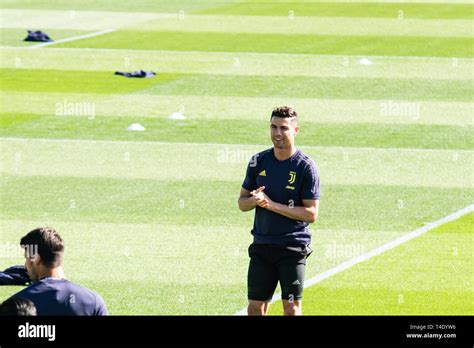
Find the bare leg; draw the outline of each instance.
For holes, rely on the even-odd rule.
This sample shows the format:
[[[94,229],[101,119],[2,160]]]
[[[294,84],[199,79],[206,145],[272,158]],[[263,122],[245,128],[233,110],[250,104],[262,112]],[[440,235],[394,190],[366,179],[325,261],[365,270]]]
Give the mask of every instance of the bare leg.
[[[268,314],[269,306],[269,302],[263,301],[261,301],[249,300],[249,304],[248,307],[247,312],[249,316],[264,316]]]
[[[285,317],[286,316],[293,316],[302,315],[302,301],[300,300],[295,300],[291,301],[287,300],[282,300],[283,304],[283,309]]]

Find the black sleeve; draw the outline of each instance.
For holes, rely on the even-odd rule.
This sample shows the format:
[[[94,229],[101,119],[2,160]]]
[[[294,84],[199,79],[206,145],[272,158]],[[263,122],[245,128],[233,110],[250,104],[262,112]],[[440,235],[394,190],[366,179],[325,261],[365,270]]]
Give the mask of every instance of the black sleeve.
[[[257,189],[257,184],[256,180],[257,176],[257,156],[259,155],[254,155],[250,161],[247,167],[246,175],[244,181],[242,185],[243,188],[249,191],[253,191],[253,190]]]
[[[302,199],[307,199],[320,200],[320,182],[319,171],[315,163],[310,163],[305,169],[303,180],[302,189],[301,195]]]

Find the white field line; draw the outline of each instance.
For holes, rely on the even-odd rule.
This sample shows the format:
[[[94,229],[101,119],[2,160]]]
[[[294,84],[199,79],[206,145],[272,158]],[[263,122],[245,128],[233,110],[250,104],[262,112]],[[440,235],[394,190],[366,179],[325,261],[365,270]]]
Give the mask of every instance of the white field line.
[[[85,38],[93,37],[106,34],[115,31],[114,29],[108,29],[104,30],[92,33],[81,35],[63,39],[57,40],[52,42],[48,42],[29,47],[30,49],[34,49],[52,45],[56,44],[61,43],[79,40]]]
[[[199,14],[190,14],[183,17],[176,13],[167,15],[135,13],[121,13],[118,17],[116,12],[100,12],[76,11],[77,20],[71,19],[69,11],[28,10],[5,9],[3,19],[0,26],[6,28],[43,27],[42,23],[48,22],[48,30],[57,29],[83,30],[124,29],[153,32],[174,31],[178,28],[182,32],[216,32],[226,34],[234,33],[263,34],[291,34],[340,35],[363,36],[367,35],[388,36],[445,37],[472,37],[471,21],[467,19],[429,19],[413,18],[399,19],[395,13],[394,18],[334,17],[321,16],[311,17],[297,15],[290,20],[287,16],[244,16],[223,14],[219,15]]]
[[[242,144],[220,143],[208,143],[186,142],[147,141],[108,140],[73,139],[33,138],[11,137],[0,137],[0,142],[4,140],[6,141],[35,142],[77,143],[104,144],[110,144],[131,145],[135,144],[164,145],[172,144],[178,146],[182,145],[184,146],[189,145],[231,147],[237,147],[262,148],[262,150],[272,147],[270,141],[265,144]],[[473,151],[469,149],[428,149],[406,148],[395,148],[373,147],[352,147],[330,146],[317,146],[303,145],[297,147],[303,149],[318,149],[329,148],[354,150],[355,149],[359,150],[390,151],[401,152],[399,151],[428,153],[437,152],[465,152],[469,153]]]
[[[346,270],[358,264],[368,260],[398,246],[424,234],[429,231],[439,226],[457,219],[465,215],[474,211],[474,203],[464,208],[436,221],[429,223],[424,226],[406,234],[389,242],[366,253],[358,256],[342,263],[337,266],[315,276],[304,283],[304,288],[309,287],[330,277]],[[234,314],[235,315],[247,315],[247,309],[245,308]],[[271,304],[281,297],[281,294],[277,293],[272,297]]]

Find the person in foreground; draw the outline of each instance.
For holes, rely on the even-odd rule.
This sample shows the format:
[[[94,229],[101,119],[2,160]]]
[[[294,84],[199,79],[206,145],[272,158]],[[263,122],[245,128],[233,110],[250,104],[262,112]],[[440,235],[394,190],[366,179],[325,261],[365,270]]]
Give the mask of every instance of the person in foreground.
[[[91,316],[107,315],[107,309],[103,299],[96,293],[86,288],[73,283],[66,279],[62,265],[64,252],[64,244],[63,240],[55,230],[48,227],[36,229],[30,232],[21,239],[20,243],[25,252],[25,267],[33,283],[29,286],[12,296],[12,298],[22,298],[27,299],[33,302],[37,311],[37,315],[68,315]]]
[[[3,302],[0,306],[0,316],[36,316],[37,312],[36,308],[33,302],[27,299],[18,297],[11,297]]]
[[[306,260],[312,251],[309,246],[312,238],[307,225],[316,221],[318,216],[320,193],[320,180],[317,166],[311,159],[295,147],[295,138],[299,131],[297,113],[292,107],[284,106],[273,110],[270,120],[271,139],[274,146],[253,156],[247,168],[246,176],[242,185],[238,202],[239,209],[244,212],[255,209],[254,225],[252,230],[253,242],[249,247],[248,292],[248,307],[247,311],[249,315],[267,315],[272,297],[279,281],[281,288],[284,315],[301,315]]]

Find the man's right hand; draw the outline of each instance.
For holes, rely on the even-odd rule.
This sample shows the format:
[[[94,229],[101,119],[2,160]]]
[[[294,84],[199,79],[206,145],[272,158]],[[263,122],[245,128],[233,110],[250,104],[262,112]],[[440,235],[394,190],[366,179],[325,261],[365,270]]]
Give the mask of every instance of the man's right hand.
[[[238,202],[239,208],[243,212],[252,210],[257,206],[264,207],[262,208],[267,208],[270,202],[268,197],[263,191],[266,187],[262,186],[252,191],[249,191],[243,188],[241,188],[240,194]]]
[[[251,196],[254,198],[255,204],[263,208],[266,208],[269,204],[269,200],[266,194],[263,192],[265,188],[265,186],[262,186],[258,188],[257,189],[250,192]]]

